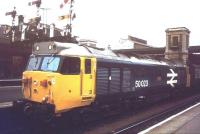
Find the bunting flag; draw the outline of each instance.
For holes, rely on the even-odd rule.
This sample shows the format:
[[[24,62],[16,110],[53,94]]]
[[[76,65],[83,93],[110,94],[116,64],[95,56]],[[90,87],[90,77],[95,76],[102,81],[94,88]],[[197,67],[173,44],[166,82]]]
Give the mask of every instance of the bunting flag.
[[[65,5],[69,0],[64,0]]]
[[[60,8],[63,8],[65,4],[67,4],[69,0],[64,0],[63,3],[60,4]]]
[[[63,16],[59,16],[59,20],[69,19],[70,17],[70,15],[61,15]]]
[[[76,18],[76,14],[74,13],[72,16],[72,20],[74,20]]]
[[[63,8],[64,7],[63,2],[61,5],[60,3],[60,8]]]
[[[30,2],[27,4],[30,6],[34,5],[38,5],[41,4],[41,0],[38,0]]]

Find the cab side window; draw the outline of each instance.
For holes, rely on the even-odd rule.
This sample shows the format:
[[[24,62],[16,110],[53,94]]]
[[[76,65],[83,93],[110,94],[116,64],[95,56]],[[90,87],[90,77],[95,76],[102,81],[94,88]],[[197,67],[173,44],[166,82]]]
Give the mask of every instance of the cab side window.
[[[80,59],[75,57],[66,57],[63,61],[63,63],[61,69],[61,73],[64,74],[68,74],[72,75],[76,74],[80,74]]]
[[[86,59],[85,62],[85,74],[91,74],[91,60],[90,59]]]

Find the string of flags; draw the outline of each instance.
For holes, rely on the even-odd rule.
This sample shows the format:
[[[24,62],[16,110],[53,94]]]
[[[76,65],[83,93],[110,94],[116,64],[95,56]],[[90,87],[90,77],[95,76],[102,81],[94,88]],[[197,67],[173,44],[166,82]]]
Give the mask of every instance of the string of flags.
[[[59,16],[59,20],[69,19],[70,17],[70,15],[61,15],[63,16]]]
[[[67,4],[69,0],[64,0],[63,3],[60,4],[60,8],[63,8],[65,4]]]
[[[40,7],[41,3],[41,0],[37,0],[35,1],[29,2],[28,4],[29,6],[36,5],[38,7]]]
[[[70,19],[70,15],[68,13],[67,15],[63,15],[58,17],[59,21],[60,20]],[[76,14],[74,13],[71,18],[73,21],[76,17]]]
[[[73,5],[71,4],[75,1],[73,0],[63,0],[63,4],[62,2],[60,5],[61,10],[69,1],[71,3],[70,7],[70,11],[69,14],[63,15],[58,17],[59,20],[63,20],[68,19],[74,20],[76,17],[76,15],[77,14],[73,13],[72,9]]]
[[[72,22],[76,17],[76,15],[73,10],[73,6],[74,0],[62,0],[62,4],[61,2],[60,7],[61,9],[69,3],[69,5],[67,5],[67,9],[69,7],[68,13],[58,17],[60,21],[61,20],[67,19],[70,20],[66,22],[68,23],[66,26],[64,30],[65,35],[70,36],[71,36],[72,30]],[[37,29],[41,27],[41,25],[39,25],[41,20],[41,17],[39,13],[40,9],[44,9],[39,7],[41,6],[42,3],[42,0],[34,0],[30,2],[28,2],[29,7],[30,6],[31,6],[35,5],[37,8],[37,13],[36,17],[30,19],[28,23],[26,23],[31,25],[29,26],[36,26],[37,28]],[[14,25],[15,21],[15,18],[17,14],[16,9],[15,11],[15,7],[14,6],[14,10],[10,12],[6,12],[5,15],[8,16],[8,15],[12,16],[13,20],[12,23],[14,29],[15,23]],[[14,35],[15,30],[12,30],[12,34]],[[12,40],[14,40],[13,38]],[[23,27],[22,28],[23,30]]]

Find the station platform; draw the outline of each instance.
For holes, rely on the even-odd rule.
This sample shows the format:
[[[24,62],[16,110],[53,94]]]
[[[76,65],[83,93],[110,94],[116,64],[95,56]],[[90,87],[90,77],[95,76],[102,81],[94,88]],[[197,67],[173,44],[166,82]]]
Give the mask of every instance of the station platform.
[[[2,102],[4,103],[0,103],[0,109],[7,108],[8,107],[12,107],[13,106],[13,102]]]
[[[175,115],[174,115],[159,123],[154,125],[147,129],[140,132],[138,133],[141,134],[177,134],[200,134],[200,102],[196,104]]]

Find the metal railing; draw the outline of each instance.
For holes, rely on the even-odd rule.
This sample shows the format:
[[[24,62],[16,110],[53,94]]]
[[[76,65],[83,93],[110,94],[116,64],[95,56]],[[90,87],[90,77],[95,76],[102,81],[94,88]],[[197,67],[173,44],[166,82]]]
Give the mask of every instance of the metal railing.
[[[0,86],[21,86],[22,82],[22,79],[0,79]]]

